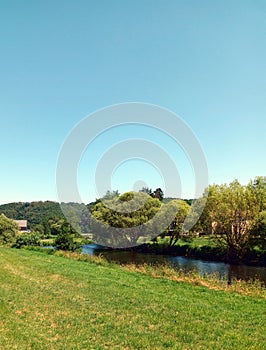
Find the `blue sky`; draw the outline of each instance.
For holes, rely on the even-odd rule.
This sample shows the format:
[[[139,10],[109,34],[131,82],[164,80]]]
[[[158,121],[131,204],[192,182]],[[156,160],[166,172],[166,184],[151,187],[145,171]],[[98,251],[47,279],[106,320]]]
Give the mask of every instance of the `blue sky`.
[[[206,1],[151,0],[43,1],[29,1],[1,0],[0,9],[1,62],[0,67],[1,167],[1,203],[38,200],[56,199],[55,174],[58,154],[67,135],[79,121],[94,111],[112,104],[138,101],[159,105],[175,112],[189,125],[200,142],[205,153],[208,165],[210,183],[223,183],[238,178],[243,184],[258,175],[266,175],[265,151],[266,147],[266,2],[262,0]],[[142,176],[152,187],[162,180],[153,168],[133,160],[119,167],[114,175],[112,186],[122,191],[132,188],[132,182],[140,180]],[[87,192],[86,180],[96,163],[94,158],[84,166],[86,156],[80,168],[81,188],[87,201],[92,200],[98,194],[93,192],[90,178]],[[193,197],[193,177],[189,172],[189,165],[180,166],[180,176],[183,181],[183,197]],[[94,154],[100,153],[113,139],[113,135],[107,134],[98,149],[94,144]],[[124,129],[124,138],[137,136],[145,131]],[[164,136],[157,135],[159,143],[171,153],[171,146]]]

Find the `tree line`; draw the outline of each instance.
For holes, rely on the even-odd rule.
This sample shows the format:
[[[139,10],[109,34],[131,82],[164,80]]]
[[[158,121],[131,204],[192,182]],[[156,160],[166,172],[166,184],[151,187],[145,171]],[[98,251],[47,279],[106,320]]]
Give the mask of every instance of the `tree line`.
[[[171,218],[174,212],[174,217],[162,231],[159,236],[168,238],[169,246],[175,245],[178,239],[192,237],[199,235],[211,235],[220,247],[227,251],[227,261],[234,262],[241,261],[245,255],[256,251],[265,252],[266,248],[266,177],[260,176],[252,180],[246,185],[242,185],[239,181],[235,180],[229,184],[211,185],[206,189],[202,197],[193,202],[177,199],[164,203],[162,189],[153,191],[148,188],[144,188],[140,191],[151,196],[140,209],[135,210],[131,205],[141,202],[141,195],[130,191],[120,196],[116,193],[109,195],[107,201],[98,201],[92,208],[92,213],[95,218],[107,226],[101,226],[104,232],[102,233],[96,223],[94,231],[100,240],[107,231],[109,226],[121,228],[136,227],[146,225],[146,231],[142,232],[138,229],[129,233],[125,230],[125,237],[118,237],[122,240],[127,239],[133,246],[143,235],[156,237],[157,228],[151,218],[158,213],[162,221],[167,222],[166,217]],[[195,215],[199,217],[195,225],[187,230],[184,224],[185,220],[193,219]],[[155,196],[156,191],[161,196]],[[123,231],[119,231],[123,236]]]
[[[212,185],[207,188],[202,198],[207,200],[202,214],[199,220],[192,231],[205,232],[214,235],[218,243],[227,248],[228,261],[241,260],[246,253],[254,249],[266,250],[266,177],[260,176],[251,181],[246,185],[242,185],[236,180],[228,184],[216,185]]]
[[[68,221],[64,218],[59,203],[51,202],[14,203],[0,206],[0,244],[5,244],[10,236],[11,241],[15,239],[13,232],[19,228],[8,219],[27,219],[31,230],[35,232],[41,237],[74,235],[91,232],[96,242],[105,245],[111,245],[115,242],[117,246],[132,246],[142,243],[143,237],[147,240],[156,240],[158,236],[167,237],[169,246],[174,246],[178,239],[207,234],[213,236],[220,246],[226,249],[228,261],[240,261],[247,252],[257,250],[266,251],[266,177],[259,176],[246,185],[242,185],[236,180],[228,184],[216,185],[210,185],[205,191],[202,197],[196,201],[177,199],[165,200],[163,191],[159,188],[155,190],[144,188],[138,192],[128,192],[121,194],[117,191],[108,191],[105,196],[86,206],[71,202],[68,208]],[[188,229],[184,225],[184,221],[198,215],[199,219],[194,226]],[[204,209],[202,210],[202,203],[204,203]],[[203,212],[199,215],[199,210]]]

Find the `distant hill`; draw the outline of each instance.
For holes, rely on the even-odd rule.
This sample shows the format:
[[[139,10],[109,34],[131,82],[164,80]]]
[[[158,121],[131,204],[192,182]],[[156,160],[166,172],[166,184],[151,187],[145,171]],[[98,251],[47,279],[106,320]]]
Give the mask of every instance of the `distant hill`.
[[[0,214],[3,213],[8,217],[16,220],[23,219],[28,220],[28,226],[39,224],[45,222],[50,219],[59,219],[64,218],[63,214],[60,207],[59,203],[51,201],[37,201],[35,202],[19,202],[0,205]]]
[[[59,202],[49,201],[35,201],[33,202],[19,202],[11,203],[0,205],[0,214],[5,214],[9,218],[17,220],[21,220],[24,219],[28,221],[28,227],[31,228],[36,225],[45,223],[50,219],[56,219],[54,220],[64,219],[64,216],[61,210]],[[88,216],[85,212],[83,217],[82,215],[81,223],[80,224],[84,232],[88,232],[87,224],[88,220]],[[162,199],[165,204],[176,198],[171,198],[170,197]],[[73,204],[72,211],[73,209],[72,215],[75,215],[75,204]],[[93,202],[89,204],[86,207],[90,208],[96,203]],[[192,200],[184,200],[189,204],[191,204]],[[79,222],[81,218],[77,217],[76,221]]]

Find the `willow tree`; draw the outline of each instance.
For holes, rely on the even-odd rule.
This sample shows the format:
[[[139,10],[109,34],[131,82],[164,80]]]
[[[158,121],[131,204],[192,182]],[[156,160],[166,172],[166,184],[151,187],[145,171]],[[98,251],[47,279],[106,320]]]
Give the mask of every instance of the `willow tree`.
[[[102,200],[95,205],[92,210],[92,229],[95,242],[109,246],[116,247],[126,247],[138,245],[141,238],[144,240],[152,239],[154,226],[152,220],[156,214],[160,209],[162,205],[159,199],[150,196],[141,192],[128,192],[108,200]]]
[[[250,247],[250,243],[252,238],[253,226],[259,211],[256,197],[253,190],[248,186],[243,186],[236,180],[227,185],[228,184],[208,186],[208,197],[205,209],[205,216],[212,226],[212,232],[218,241],[227,248],[227,252],[228,260],[233,261],[241,260],[246,252]]]

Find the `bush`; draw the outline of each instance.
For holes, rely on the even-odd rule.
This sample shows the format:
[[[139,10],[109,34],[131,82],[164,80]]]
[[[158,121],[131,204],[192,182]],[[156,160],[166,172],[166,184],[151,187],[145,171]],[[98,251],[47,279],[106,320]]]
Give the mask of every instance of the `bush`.
[[[71,251],[75,251],[80,249],[81,247],[80,243],[74,242],[73,236],[68,233],[61,232],[55,239],[54,241],[54,245],[58,250]]]
[[[21,235],[17,237],[16,241],[13,245],[13,247],[18,248],[20,248],[24,246],[41,246],[41,243],[39,235],[33,232],[33,233],[28,234],[28,233],[21,234]]]
[[[19,228],[17,224],[14,220],[8,218],[3,214],[1,214],[0,217],[0,245],[10,244],[14,242],[16,239],[18,232]]]

